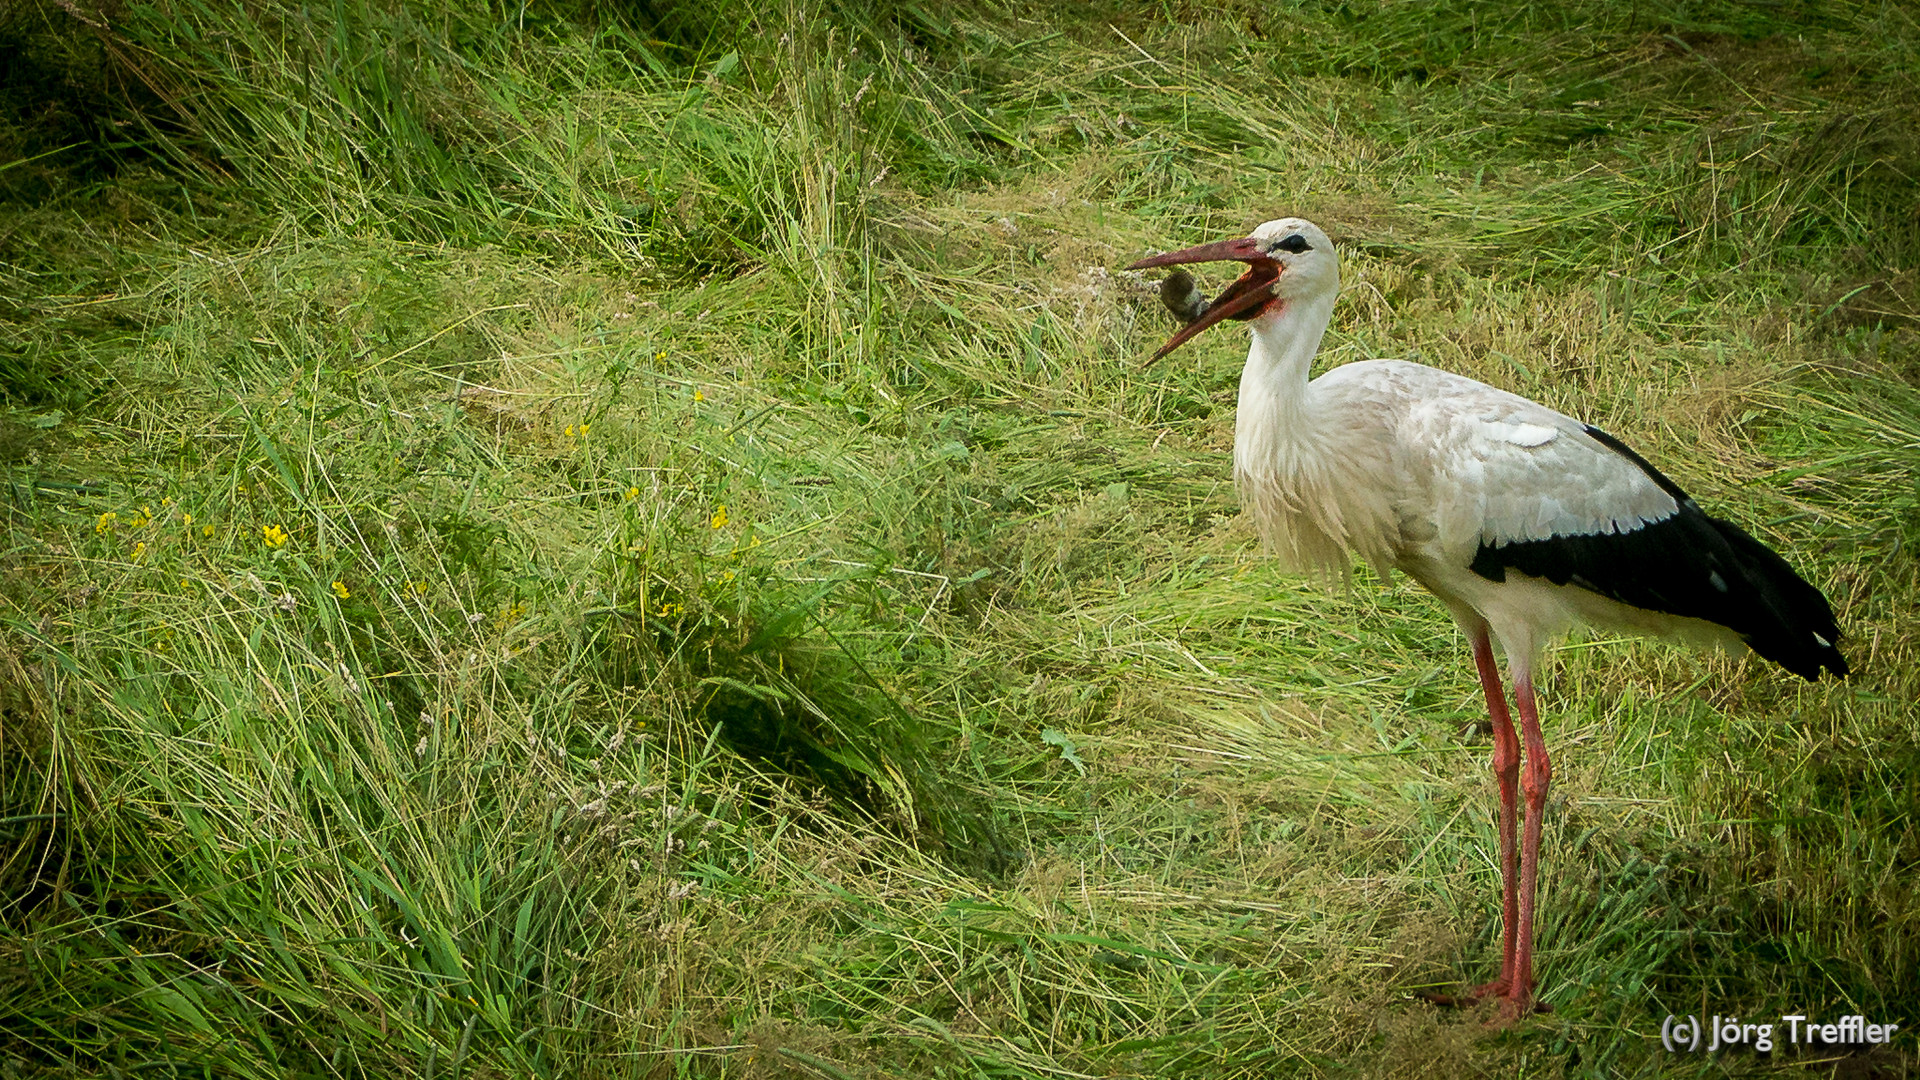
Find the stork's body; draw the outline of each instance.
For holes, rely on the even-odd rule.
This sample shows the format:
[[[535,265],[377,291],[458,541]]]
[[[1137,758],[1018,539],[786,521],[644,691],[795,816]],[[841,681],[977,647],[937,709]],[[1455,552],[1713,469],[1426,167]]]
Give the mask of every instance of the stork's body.
[[[1309,381],[1308,373],[1338,294],[1338,260],[1324,233],[1307,221],[1284,219],[1261,226],[1252,236],[1140,261],[1135,267],[1232,259],[1250,269],[1209,307],[1183,288],[1168,291],[1169,305],[1191,321],[1157,356],[1227,317],[1250,321],[1253,340],[1241,381],[1235,445],[1235,482],[1258,530],[1278,557],[1294,568],[1343,572],[1353,549],[1381,571],[1397,568],[1442,599],[1469,638],[1494,725],[1494,767],[1501,793],[1504,953],[1502,977],[1467,996],[1499,996],[1509,1017],[1532,1009],[1531,933],[1539,831],[1551,771],[1534,701],[1533,672],[1547,642],[1579,623],[1751,648],[1803,677],[1847,673],[1832,612],[1820,591],[1798,578],[1783,559],[1734,525],[1708,516],[1680,489],[1618,440],[1554,410],[1459,375],[1399,360],[1348,363]],[[1516,736],[1492,650],[1497,640],[1508,659],[1522,731]],[[1528,809],[1523,840],[1516,851],[1517,787],[1524,789]]]

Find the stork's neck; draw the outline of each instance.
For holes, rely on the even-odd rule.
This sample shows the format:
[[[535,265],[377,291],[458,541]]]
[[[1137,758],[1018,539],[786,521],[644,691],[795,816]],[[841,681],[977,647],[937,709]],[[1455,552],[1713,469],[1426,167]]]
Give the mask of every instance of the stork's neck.
[[[1236,448],[1242,467],[1251,462],[1250,453],[1270,461],[1276,446],[1310,440],[1315,432],[1307,390],[1311,364],[1330,320],[1335,295],[1290,302],[1278,312],[1252,321],[1252,342],[1240,385]]]
[[[1372,476],[1365,445],[1354,446],[1355,429],[1339,415],[1324,415],[1308,373],[1333,309],[1333,289],[1323,298],[1292,301],[1281,310],[1252,321],[1252,344],[1241,383],[1235,433],[1235,480],[1243,503],[1263,540],[1286,565],[1342,573],[1349,563],[1345,548],[1354,547],[1377,566],[1391,565],[1387,543],[1390,523],[1379,477]]]

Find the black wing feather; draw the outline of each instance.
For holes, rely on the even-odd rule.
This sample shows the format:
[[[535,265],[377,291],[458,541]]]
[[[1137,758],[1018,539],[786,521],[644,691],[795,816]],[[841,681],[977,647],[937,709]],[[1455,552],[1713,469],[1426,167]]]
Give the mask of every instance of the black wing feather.
[[[1634,607],[1713,622],[1733,630],[1758,654],[1809,680],[1816,680],[1823,668],[1840,677],[1849,673],[1847,663],[1835,646],[1841,635],[1825,595],[1798,575],[1782,557],[1733,523],[1708,515],[1672,481],[1614,437],[1589,425],[1586,433],[1637,466],[1677,501],[1676,514],[1625,532],[1564,535],[1492,545],[1481,543],[1470,568],[1486,580],[1504,581],[1508,568],[1561,585],[1571,584]]]

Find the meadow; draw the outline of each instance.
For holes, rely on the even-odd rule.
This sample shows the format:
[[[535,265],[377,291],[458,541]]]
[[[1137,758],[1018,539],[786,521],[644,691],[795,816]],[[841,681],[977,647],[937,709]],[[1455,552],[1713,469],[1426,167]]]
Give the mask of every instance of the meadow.
[[[1118,2],[1066,6],[854,0],[460,3],[455,0],[21,0],[0,14],[0,923],[0,1076],[775,1078],[1915,1076],[1920,1055],[1920,13],[1889,0]],[[1319,363],[1405,356],[1509,388],[1613,431],[1701,500],[1775,547],[1835,602],[1853,677],[1809,685],[1756,659],[1602,636],[1554,649],[1541,699],[1556,776],[1543,845],[1537,991],[1554,1009],[1504,1031],[1416,996],[1490,978],[1498,965],[1499,881],[1485,712],[1464,641],[1419,587],[1365,569],[1332,588],[1276,571],[1238,512],[1229,461],[1244,333],[1219,328],[1152,367],[1141,363],[1174,327],[1129,261],[1292,214],[1314,219],[1340,243],[1345,289]],[[1658,1036],[1667,1015],[1865,1017],[1903,1030],[1873,1052],[1667,1053]]]

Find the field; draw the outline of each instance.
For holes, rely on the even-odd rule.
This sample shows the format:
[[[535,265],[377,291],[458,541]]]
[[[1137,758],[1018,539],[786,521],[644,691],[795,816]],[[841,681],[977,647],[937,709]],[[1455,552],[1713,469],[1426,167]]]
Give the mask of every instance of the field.
[[[1043,5],[822,0],[482,5],[384,0],[23,0],[0,13],[0,508],[0,1076],[800,1078],[1914,1076],[1920,1067],[1920,14],[1898,2],[1384,0]],[[1319,363],[1404,356],[1495,383],[1603,426],[1782,553],[1835,602],[1854,677],[1809,685],[1759,660],[1641,641],[1577,638],[1552,652],[1542,698],[1556,775],[1542,856],[1539,1015],[1505,1031],[1415,996],[1489,978],[1498,966],[1499,880],[1485,714],[1465,644],[1438,604],[1405,579],[1315,583],[1273,568],[1239,513],[1228,470],[1244,332],[1227,326],[1146,367],[1173,326],[1129,261],[1288,215],[1315,219],[1341,244],[1345,289]],[[1658,1036],[1668,1014],[1899,1022],[1894,1042],[1871,1051],[1667,1053]]]

